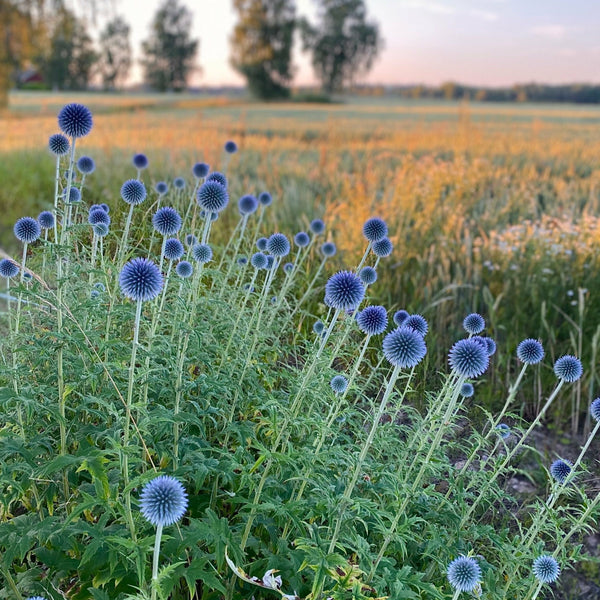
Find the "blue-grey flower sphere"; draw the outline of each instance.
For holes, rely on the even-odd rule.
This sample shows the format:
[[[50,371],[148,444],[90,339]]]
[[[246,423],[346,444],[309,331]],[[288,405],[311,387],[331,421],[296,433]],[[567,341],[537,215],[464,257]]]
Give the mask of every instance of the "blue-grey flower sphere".
[[[284,234],[278,233],[274,233],[268,238],[267,245],[267,251],[275,257],[280,258],[288,255],[290,251],[290,243],[288,239]]]
[[[195,235],[191,234],[187,234],[185,237],[185,243],[189,248],[189,246],[193,246],[198,241]]]
[[[164,247],[164,251],[163,255],[167,260],[172,261],[177,260],[183,256],[184,252],[184,247],[182,243],[176,238],[170,238],[165,241]]]
[[[19,272],[19,267],[13,262],[6,258],[2,258],[4,259],[0,259],[0,276],[7,279],[15,277]]]
[[[267,255],[267,263],[265,268],[270,271],[273,267],[275,258],[271,255]]]
[[[313,332],[319,335],[323,332],[325,328],[324,324],[321,320],[317,320],[313,325]]]
[[[90,292],[90,299],[94,300],[100,297],[100,291],[96,289],[92,289]]]
[[[90,206],[89,211],[90,213],[94,211],[100,210],[104,212],[109,213],[109,210],[107,210],[108,206],[105,204],[92,204],[94,205]]]
[[[289,263],[285,263],[283,267],[284,272],[287,274],[291,273],[294,269],[294,263],[288,262]]]
[[[123,295],[135,301],[146,301],[151,300],[157,297],[162,289],[163,281],[162,275],[157,265],[151,260],[144,258],[134,258],[125,264],[122,269],[119,276],[119,282]]]
[[[188,278],[192,275],[193,271],[193,267],[191,263],[187,261],[180,261],[176,267],[176,272],[178,276],[184,279]]]
[[[354,309],[358,307],[364,298],[365,288],[359,277],[354,273],[350,271],[340,271],[329,278],[325,290],[325,294],[328,299],[330,306],[336,309],[343,310]]]
[[[212,181],[216,182],[220,184],[225,188],[229,187],[228,186],[228,181],[226,177],[223,173],[216,171],[214,171],[207,176],[206,180],[207,182]]]
[[[58,115],[58,124],[60,129],[68,136],[74,138],[79,138],[88,135],[92,128],[93,124],[92,114],[86,106],[76,103],[71,103],[64,106],[60,111]]]
[[[256,252],[251,258],[250,262],[252,266],[256,269],[265,269],[267,265],[267,256],[261,252]]]
[[[565,482],[567,478],[571,473],[573,465],[568,461],[562,459],[558,459],[551,464],[550,469],[550,473],[553,478],[561,484]]]
[[[363,235],[369,242],[374,243],[386,237],[388,233],[387,225],[383,219],[376,217],[367,220],[363,226]]]
[[[93,287],[101,292],[105,292],[106,290],[106,288],[104,284],[100,282],[97,282],[93,284]]]
[[[192,248],[192,256],[197,263],[203,264],[207,263],[211,261],[213,257],[213,253],[212,248],[208,244],[196,243]]]
[[[330,384],[331,387],[334,392],[340,394],[345,392],[348,386],[348,380],[342,375],[336,375],[331,379]]]
[[[471,592],[475,590],[480,582],[482,573],[479,565],[476,560],[470,557],[460,556],[450,563],[447,570],[447,576],[450,583],[453,588],[462,592]]]
[[[154,188],[156,192],[160,195],[165,195],[168,191],[168,185],[165,181],[160,181],[155,184]]]
[[[522,362],[529,365],[538,364],[544,358],[544,350],[542,344],[537,340],[529,338],[519,343],[517,350],[517,357]]]
[[[324,256],[328,258],[333,256],[336,254],[337,250],[335,243],[331,242],[326,242],[321,245],[321,251]]]
[[[356,319],[359,329],[364,333],[370,336],[374,335],[378,335],[384,332],[387,327],[387,312],[383,306],[374,305],[367,307],[358,313]]]
[[[373,252],[377,257],[382,258],[390,256],[393,250],[393,246],[389,238],[385,237],[384,238],[373,243],[372,248]]]
[[[173,180],[173,184],[176,189],[184,189],[186,184],[185,179],[182,177],[177,177]]]
[[[488,356],[492,357],[495,353],[497,348],[495,341],[490,337],[485,336],[483,339],[486,344]]]
[[[226,188],[222,184],[215,180],[211,180],[207,179],[199,188],[197,194],[197,202],[200,207],[209,212],[217,213],[223,210],[227,205],[229,201],[229,196]]]
[[[571,355],[566,355],[557,359],[554,365],[554,370],[556,377],[568,383],[572,383],[578,380],[583,375],[583,368],[579,359]]]
[[[249,215],[253,213],[257,210],[258,206],[258,201],[255,196],[248,194],[241,197],[238,201],[238,210],[242,216]]]
[[[101,209],[105,211],[107,214],[110,213],[110,208],[106,203],[102,203],[99,205]]]
[[[473,335],[481,333],[485,327],[485,320],[480,314],[476,313],[472,313],[467,315],[463,321],[463,326],[466,332]]]
[[[592,417],[595,421],[600,422],[600,398],[597,398],[591,403],[590,408],[590,413]]]
[[[180,229],[182,225],[182,219],[177,210],[171,207],[165,206],[157,210],[152,219],[152,224],[157,232],[164,236],[171,236],[177,233]]]
[[[496,432],[501,438],[505,440],[509,438],[511,436],[512,432],[509,425],[503,423],[499,423],[495,428]]]
[[[18,240],[24,243],[29,244],[34,242],[41,236],[41,227],[37,220],[31,217],[23,217],[18,219],[13,228],[14,233]]]
[[[267,245],[268,241],[266,237],[261,237],[256,242],[257,249],[263,252],[267,250]]]
[[[77,168],[81,173],[86,175],[91,174],[95,171],[95,162],[91,157],[87,156],[81,156],[77,162]]]
[[[533,575],[542,583],[551,583],[557,580],[560,574],[560,568],[558,563],[554,557],[549,555],[543,555],[535,558],[533,565]]]
[[[145,199],[147,194],[145,186],[141,181],[134,179],[130,179],[123,183],[120,190],[121,198],[130,205],[140,205]]]
[[[93,210],[88,215],[88,223],[93,226],[101,223],[107,225],[105,226],[110,226],[111,222],[111,218],[110,218],[109,214],[102,210]]]
[[[50,229],[54,227],[55,223],[55,217],[51,211],[42,211],[38,216],[37,220],[39,224],[42,229]]]
[[[148,167],[149,163],[148,159],[146,155],[142,153],[136,153],[132,159],[132,163],[134,167],[140,170],[146,169]]]
[[[377,273],[374,268],[369,266],[364,266],[359,273],[359,276],[362,282],[366,285],[371,285],[377,281]]]
[[[313,219],[310,224],[310,231],[316,235],[322,234],[325,230],[325,224],[323,220],[319,219]]]
[[[81,202],[81,192],[79,188],[72,186],[69,191],[69,195],[67,199],[66,194],[66,189],[63,193],[63,198],[66,204],[77,204]]]
[[[403,322],[402,326],[410,328],[416,331],[424,337],[428,330],[428,322],[422,315],[418,314],[409,315]]]
[[[298,247],[302,248],[306,247],[310,243],[310,239],[309,235],[305,232],[303,231],[299,231],[301,232],[296,233],[294,237],[294,242]]]
[[[226,153],[232,154],[236,153],[238,149],[237,145],[234,141],[230,140],[229,140],[225,143],[224,148]]]
[[[404,322],[410,315],[406,310],[402,309],[397,311],[396,311],[393,316],[393,320],[397,327],[401,326]]]
[[[259,197],[258,198],[260,204],[264,206],[269,206],[272,202],[272,197],[270,193],[265,191],[265,192],[260,193]]]
[[[109,232],[109,227],[107,224],[103,223],[98,223],[94,225],[93,226],[93,230],[94,234],[98,237],[105,237]]]
[[[454,344],[449,353],[449,361],[451,368],[461,376],[472,378],[478,377],[487,369],[489,362],[489,358],[485,346],[478,342],[472,339],[462,339]]]
[[[386,335],[383,341],[383,352],[385,357],[389,363],[396,367],[404,368],[416,366],[424,357],[427,350],[423,337],[417,332],[410,328],[402,326],[392,331]]]
[[[468,398],[473,396],[474,394],[474,388],[472,384],[468,382],[466,382],[462,384],[460,392],[461,396]]]
[[[197,162],[192,168],[192,172],[195,178],[199,179],[204,178],[207,176],[210,170],[210,166],[206,163],[202,162]]]
[[[239,256],[236,261],[237,265],[241,266],[245,266],[248,262],[248,261],[247,257],[243,256]]]
[[[70,147],[70,143],[67,137],[62,134],[52,134],[49,139],[48,146],[51,152],[56,156],[63,156],[69,153]]]
[[[186,492],[182,484],[176,479],[170,476],[163,475],[156,478],[147,483],[143,488],[140,497],[140,509],[143,516],[151,523],[156,526],[167,526],[172,524],[181,519],[187,509],[188,501]]]

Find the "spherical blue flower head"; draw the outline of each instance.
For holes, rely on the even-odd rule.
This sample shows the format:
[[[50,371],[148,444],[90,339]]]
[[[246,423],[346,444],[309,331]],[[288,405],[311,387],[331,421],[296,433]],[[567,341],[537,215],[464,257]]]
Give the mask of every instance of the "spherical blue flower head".
[[[160,181],[156,183],[154,188],[156,192],[160,195],[165,195],[168,191],[168,185],[165,181]]]
[[[193,271],[193,267],[191,263],[187,261],[180,261],[176,267],[176,272],[178,276],[184,279],[188,278],[192,275]]]
[[[174,187],[177,189],[184,189],[186,184],[185,179],[181,177],[176,177],[173,182]]]
[[[229,196],[227,190],[222,184],[215,180],[209,180],[207,178],[206,182],[201,185],[197,193],[197,202],[201,208],[209,212],[218,213],[226,207],[229,201]]]
[[[149,163],[148,159],[146,155],[142,153],[136,153],[132,159],[132,163],[134,167],[140,170],[146,169],[148,167]]]
[[[68,136],[74,138],[78,138],[83,137],[89,134],[92,128],[93,124],[92,114],[86,106],[76,103],[71,103],[64,106],[60,111],[58,115],[58,124],[60,129]]]
[[[196,243],[192,249],[192,255],[195,261],[201,264],[207,263],[211,261],[213,257],[213,252],[211,247],[207,244]]]
[[[267,238],[263,237],[261,237],[256,241],[256,245],[258,249],[262,252],[266,251],[268,242]]]
[[[216,221],[219,217],[219,213],[215,212],[211,212],[213,213],[210,213],[210,219],[212,222]]]
[[[93,226],[93,230],[94,234],[98,237],[105,237],[109,232],[109,227],[107,224],[103,223],[99,223]]]
[[[243,256],[241,256],[237,258],[236,263],[240,266],[245,266],[248,262],[248,261],[247,257]]]
[[[537,340],[529,338],[520,342],[517,348],[517,357],[522,362],[529,365],[538,364],[543,358],[545,353],[542,344]]]
[[[394,323],[399,327],[400,326],[404,323],[404,321],[411,315],[405,310],[402,309],[395,312],[393,318]]]
[[[384,332],[387,327],[387,312],[383,306],[373,305],[375,306],[369,306],[358,313],[356,318],[359,329],[364,333],[368,335],[378,335]]]
[[[194,164],[192,168],[192,172],[195,178],[199,179],[207,177],[210,170],[210,166],[203,162],[199,162]]]
[[[565,482],[567,478],[570,474],[572,470],[572,465],[569,461],[558,459],[551,464],[550,469],[550,473],[553,478],[561,484]]]
[[[270,270],[273,268],[274,264],[274,257],[271,255],[267,255],[266,258],[267,258],[267,262],[265,268],[265,269]]]
[[[233,141],[232,140],[228,140],[225,144],[224,146],[225,152],[229,154],[233,154],[237,152],[238,148],[237,144]]]
[[[152,224],[157,232],[164,236],[172,236],[178,232],[182,225],[182,219],[177,210],[171,207],[160,207],[154,215],[152,219]]]
[[[480,582],[482,573],[480,567],[475,559],[464,556],[460,556],[452,561],[449,565],[447,571],[447,576],[450,583],[453,588],[462,592],[471,592],[475,590]]]
[[[324,324],[321,320],[317,320],[313,325],[313,332],[319,335],[323,332],[325,328]]]
[[[331,388],[335,393],[340,394],[345,392],[348,386],[348,381],[345,376],[340,375],[336,375],[331,379],[330,384]]]
[[[247,194],[241,197],[238,201],[238,210],[242,216],[249,215],[253,213],[257,210],[258,206],[258,201],[255,196]]]
[[[157,297],[162,289],[163,281],[162,275],[157,265],[149,259],[143,258],[134,258],[125,264],[119,275],[119,282],[123,295],[135,301],[146,301],[151,300]]]
[[[260,204],[264,206],[268,206],[271,205],[272,201],[272,197],[270,193],[265,191],[265,192],[260,193],[259,197],[258,198]]]
[[[214,171],[207,176],[206,180],[207,182],[212,181],[216,182],[220,184],[226,189],[228,186],[228,181],[226,177],[223,173],[216,171]]]
[[[8,259],[4,258],[0,260],[0,276],[7,279],[15,277],[19,272],[19,267],[15,263]]]
[[[488,347],[484,337],[477,335],[476,335],[469,338],[476,342],[480,344],[486,351],[487,352]]]
[[[33,277],[32,277],[31,273],[27,272],[24,272],[23,275],[24,280],[28,282],[32,280]]]
[[[422,315],[418,314],[409,315],[403,322],[402,326],[410,328],[416,331],[424,337],[428,330],[428,324],[426,319]]]
[[[302,248],[306,247],[310,243],[310,239],[309,235],[305,232],[303,231],[299,231],[301,232],[296,233],[294,237],[294,242],[298,247]]]
[[[93,287],[101,292],[105,292],[106,290],[106,288],[104,284],[100,282],[97,282],[93,284]]]
[[[485,327],[485,320],[480,314],[476,313],[470,313],[463,321],[463,326],[466,332],[473,335],[481,333]]]
[[[468,398],[473,396],[474,394],[474,388],[472,384],[467,382],[466,382],[462,384],[460,393],[462,397]]]
[[[294,269],[294,263],[288,262],[289,263],[285,263],[283,267],[284,272],[287,274],[291,273]]]
[[[101,210],[107,213],[110,211],[108,210],[107,210],[103,207],[108,205],[94,204],[90,206],[88,212],[90,213],[97,210]]]
[[[250,262],[252,266],[256,269],[265,269],[267,265],[267,256],[261,252],[256,252],[251,258]]]
[[[367,220],[363,226],[363,235],[369,242],[374,243],[386,237],[388,233],[388,227],[383,219],[375,217]]]
[[[507,424],[501,423],[497,425],[495,429],[497,434],[503,439],[505,440],[509,438],[511,436],[512,432],[510,428]]]
[[[571,355],[566,355],[557,359],[554,365],[554,370],[556,377],[568,383],[572,383],[578,380],[582,376],[583,372],[582,364],[579,359]]]
[[[326,242],[321,245],[321,251],[324,256],[328,258],[332,257],[336,254],[337,250],[335,243],[331,242]]]
[[[48,146],[51,152],[56,156],[63,156],[69,153],[70,148],[70,144],[68,138],[61,134],[52,134],[49,139]]]
[[[455,343],[449,353],[449,361],[451,368],[461,376],[472,378],[478,377],[488,368],[489,360],[485,346],[473,339],[462,339]]]
[[[495,341],[490,337],[483,337],[483,339],[486,343],[488,356],[492,357],[495,353],[497,348]]]
[[[185,243],[189,248],[189,246],[193,246],[196,242],[197,244],[197,239],[195,235],[191,234],[187,234],[185,237]]]
[[[331,306],[336,309],[345,310],[354,309],[358,307],[364,298],[365,288],[359,277],[355,274],[349,271],[340,271],[329,278],[325,290],[325,294]]]
[[[394,366],[402,368],[413,367],[417,365],[423,358],[427,351],[423,336],[414,330],[403,326],[396,329],[386,335],[383,341],[383,353],[388,362]]]
[[[13,228],[14,233],[18,240],[24,243],[29,244],[34,242],[41,236],[41,227],[37,220],[31,217],[23,217],[18,219]]]
[[[181,519],[185,512],[188,504],[187,494],[182,484],[176,479],[170,476],[160,476],[147,483],[143,488],[140,497],[140,509],[143,516],[151,523],[156,526],[167,526],[172,524]]]
[[[95,162],[91,157],[87,156],[81,156],[77,162],[77,168],[81,173],[86,175],[91,174],[95,171]]]
[[[359,273],[360,278],[365,285],[371,285],[377,281],[377,273],[374,268],[369,266],[364,266]]]
[[[310,229],[313,234],[318,235],[324,233],[325,229],[325,224],[323,220],[319,219],[316,219],[310,222]]]
[[[276,304],[277,300],[277,298],[278,297],[274,296],[272,297],[271,298],[271,304]]]
[[[135,179],[131,179],[123,183],[120,191],[121,197],[125,202],[131,205],[140,205],[145,199],[147,194],[145,186],[141,181]]]
[[[99,205],[101,209],[105,211],[107,214],[110,213],[110,207],[105,203],[103,203]]]
[[[590,413],[593,419],[597,421],[598,422],[600,422],[600,398],[597,398],[591,403],[590,408]]]
[[[389,238],[385,237],[384,238],[373,243],[372,248],[373,252],[377,257],[382,258],[388,257],[393,252],[393,246]]]
[[[90,297],[91,299],[95,299],[99,298],[100,294],[99,290],[95,289],[92,289],[90,292]]]
[[[69,191],[69,196],[70,197],[66,198],[66,189],[63,193],[63,198],[66,204],[77,204],[81,202],[81,191],[76,187],[72,186]]]
[[[268,238],[267,245],[267,251],[275,257],[281,258],[288,255],[290,251],[290,243],[288,239],[284,234],[278,233],[274,233]]]
[[[102,210],[94,210],[88,214],[88,223],[91,225],[96,225],[102,223],[109,226],[111,222],[111,218],[107,213]]]
[[[543,555],[535,558],[533,565],[533,572],[535,577],[542,583],[551,583],[557,580],[560,574],[560,568],[558,563],[555,558],[549,555]]]
[[[53,228],[55,223],[55,219],[53,213],[49,211],[42,211],[38,216],[37,220],[39,224],[42,229],[49,229]]]
[[[163,254],[166,259],[172,261],[177,260],[183,256],[184,252],[184,247],[182,243],[176,238],[170,238],[165,241],[164,250]]]

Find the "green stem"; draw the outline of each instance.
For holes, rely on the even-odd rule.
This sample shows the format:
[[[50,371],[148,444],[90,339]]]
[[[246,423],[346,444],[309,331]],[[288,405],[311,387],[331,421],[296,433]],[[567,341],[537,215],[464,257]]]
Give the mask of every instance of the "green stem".
[[[158,568],[159,564],[160,546],[163,526],[158,524],[156,532],[154,548],[153,556],[152,581],[151,600],[156,600],[157,590]]]

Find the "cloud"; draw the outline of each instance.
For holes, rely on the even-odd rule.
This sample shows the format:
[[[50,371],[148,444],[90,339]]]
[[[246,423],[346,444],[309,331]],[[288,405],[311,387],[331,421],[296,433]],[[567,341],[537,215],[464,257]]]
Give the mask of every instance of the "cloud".
[[[406,0],[404,3],[405,6],[415,8],[419,8],[431,13],[440,14],[453,14],[457,11],[452,7],[447,5],[439,2],[427,0]]]
[[[496,21],[499,17],[497,13],[485,10],[473,9],[469,11],[469,15],[480,18],[486,21]]]
[[[541,25],[533,27],[530,31],[535,35],[552,39],[556,39],[556,40],[564,38],[567,31],[566,27],[562,25],[558,24],[549,24],[547,25]]]

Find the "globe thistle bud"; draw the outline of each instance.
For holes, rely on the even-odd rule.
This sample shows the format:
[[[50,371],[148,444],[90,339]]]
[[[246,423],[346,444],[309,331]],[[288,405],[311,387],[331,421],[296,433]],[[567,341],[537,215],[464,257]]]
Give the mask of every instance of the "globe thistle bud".
[[[144,153],[138,153],[133,156],[132,161],[133,166],[137,169],[142,170],[147,168],[149,164],[148,158]]]
[[[578,380],[582,376],[583,372],[581,361],[577,358],[571,355],[565,355],[556,360],[554,367],[555,374],[559,379],[568,383],[572,383]]]
[[[52,134],[49,139],[48,146],[52,154],[56,156],[63,156],[69,153],[70,149],[70,144],[68,138],[61,134]]]
[[[197,162],[192,168],[192,172],[194,177],[198,179],[205,178],[209,174],[210,168],[208,164],[201,162]]]
[[[374,243],[386,237],[388,233],[387,224],[381,218],[375,217],[367,220],[363,226],[363,234],[367,241]]]
[[[93,124],[92,114],[88,108],[83,105],[76,103],[71,103],[64,106],[58,114],[58,124],[63,133],[72,138],[79,138],[88,135],[92,128]]]

